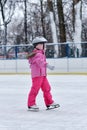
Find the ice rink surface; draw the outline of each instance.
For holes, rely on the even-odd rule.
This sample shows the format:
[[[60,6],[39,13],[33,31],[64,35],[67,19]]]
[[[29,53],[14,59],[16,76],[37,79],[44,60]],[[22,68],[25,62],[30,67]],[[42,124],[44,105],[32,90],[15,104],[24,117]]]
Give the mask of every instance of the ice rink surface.
[[[27,106],[27,98],[31,85],[31,79],[30,75],[0,75],[0,130],[87,130],[87,76],[75,75],[48,75],[48,79],[52,87],[52,94],[55,101],[55,102],[59,103],[61,107],[58,109],[46,111],[45,109],[46,109],[43,98],[43,95],[41,89],[37,97],[37,105],[39,106],[40,110],[39,112],[32,112],[28,111]]]

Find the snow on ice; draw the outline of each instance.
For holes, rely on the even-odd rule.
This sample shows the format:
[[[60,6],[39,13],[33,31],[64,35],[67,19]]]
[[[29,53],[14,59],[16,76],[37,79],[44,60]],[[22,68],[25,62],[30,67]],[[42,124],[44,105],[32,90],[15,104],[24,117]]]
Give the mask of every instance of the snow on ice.
[[[40,110],[39,112],[32,112],[28,111],[27,106],[27,96],[31,86],[31,79],[30,75],[0,75],[0,130],[87,130],[87,76],[75,75],[48,75],[48,78],[50,83],[52,87],[52,94],[54,98],[55,102],[59,103],[61,107],[58,109],[46,111],[45,109],[46,109],[43,98],[42,91],[40,90],[39,94],[37,97],[37,105],[39,106]]]

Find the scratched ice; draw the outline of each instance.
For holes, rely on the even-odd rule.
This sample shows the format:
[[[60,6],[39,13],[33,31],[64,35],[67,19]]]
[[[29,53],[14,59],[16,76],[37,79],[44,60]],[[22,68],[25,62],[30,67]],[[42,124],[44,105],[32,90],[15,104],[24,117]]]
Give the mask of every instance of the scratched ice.
[[[31,112],[27,110],[27,98],[31,85],[31,79],[30,75],[0,75],[0,130],[87,130],[87,76],[75,75],[48,75],[48,79],[52,87],[51,91],[55,102],[59,103],[61,107],[58,109],[46,111],[45,109],[46,109],[43,98],[43,95],[41,89],[37,97],[37,105],[39,106],[40,110],[39,112]]]

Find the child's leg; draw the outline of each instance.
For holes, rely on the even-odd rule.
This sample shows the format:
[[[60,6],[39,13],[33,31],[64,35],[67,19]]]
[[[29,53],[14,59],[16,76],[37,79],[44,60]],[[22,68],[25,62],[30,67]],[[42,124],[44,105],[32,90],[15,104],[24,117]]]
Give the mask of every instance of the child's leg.
[[[37,78],[33,78],[32,81],[32,86],[28,96],[28,106],[31,106],[36,104],[36,97],[38,93],[42,83],[42,78],[40,77],[35,77]]]
[[[51,91],[51,87],[46,77],[45,76],[41,87],[41,88],[43,92],[44,99],[46,106],[53,103],[54,102],[52,98],[51,92],[49,91]]]

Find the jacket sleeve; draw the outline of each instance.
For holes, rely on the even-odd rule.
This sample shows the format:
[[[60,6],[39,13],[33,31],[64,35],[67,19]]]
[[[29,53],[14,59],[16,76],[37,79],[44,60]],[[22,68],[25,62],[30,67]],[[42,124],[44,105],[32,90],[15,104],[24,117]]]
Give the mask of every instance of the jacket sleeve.
[[[34,62],[41,68],[41,67],[45,67],[47,63],[46,64],[46,60],[45,55],[37,53],[35,56],[35,58]]]

